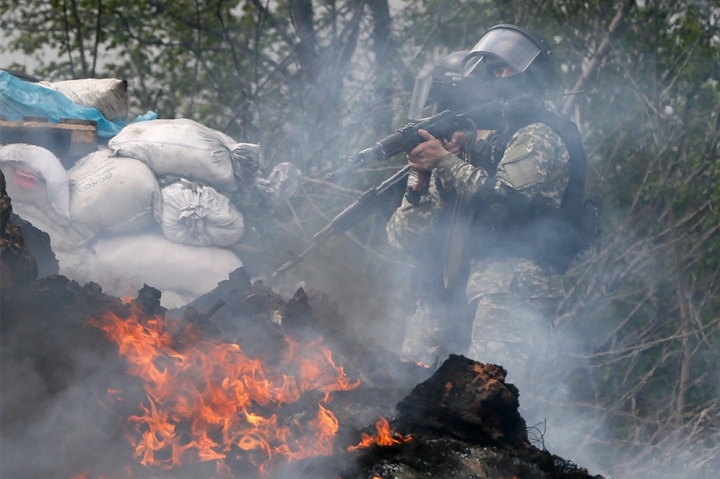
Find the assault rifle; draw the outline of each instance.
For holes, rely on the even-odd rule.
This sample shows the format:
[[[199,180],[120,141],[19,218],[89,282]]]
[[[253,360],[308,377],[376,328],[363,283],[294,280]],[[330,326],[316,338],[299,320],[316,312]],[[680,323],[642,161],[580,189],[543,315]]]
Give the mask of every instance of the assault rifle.
[[[454,132],[467,129],[469,124],[472,130],[480,126],[494,129],[504,120],[509,108],[520,104],[516,101],[509,103],[495,101],[477,106],[460,115],[447,110],[429,118],[405,126],[371,146],[346,158],[347,164],[337,171],[329,175],[326,179],[332,179],[364,163],[386,160],[399,153],[410,151],[425,140],[419,134],[420,129],[426,130],[436,138],[451,139]],[[366,192],[339,214],[313,237],[313,243],[296,257],[282,265],[272,276],[277,278],[293,267],[331,238],[345,232],[365,217],[370,215],[382,201],[382,195],[393,186],[407,178],[413,168],[407,165],[382,183]]]
[[[410,151],[425,140],[417,133],[421,129],[426,130],[435,137],[450,140],[454,132],[460,130],[467,120],[467,114],[456,114],[449,110],[415,123],[409,123],[390,135],[377,142],[372,146],[356,153],[349,157],[341,158],[346,161],[346,165],[334,172],[327,175],[326,180],[332,180],[365,163],[386,160],[397,154]]]

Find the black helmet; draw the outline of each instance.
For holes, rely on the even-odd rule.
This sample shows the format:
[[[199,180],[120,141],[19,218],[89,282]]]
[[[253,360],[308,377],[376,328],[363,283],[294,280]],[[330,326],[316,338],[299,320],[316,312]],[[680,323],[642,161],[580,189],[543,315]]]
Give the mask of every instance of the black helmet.
[[[427,104],[441,102],[448,99],[452,93],[453,88],[462,77],[462,68],[464,64],[465,57],[468,55],[469,51],[458,51],[445,56],[434,68],[432,74],[432,85],[428,94]]]
[[[431,74],[416,79],[410,106],[409,118],[416,119],[427,117],[446,109],[453,109],[451,104],[455,89],[458,83],[462,78],[462,68],[464,64],[464,59],[470,51],[458,51],[445,56],[433,69]]]
[[[479,65],[487,65],[491,60],[496,59],[505,63],[518,73],[511,82],[519,86],[521,81],[530,92],[541,93],[554,86],[555,76],[554,55],[548,43],[537,33],[509,24],[500,24],[489,29],[464,59],[462,73],[464,77],[486,74]]]

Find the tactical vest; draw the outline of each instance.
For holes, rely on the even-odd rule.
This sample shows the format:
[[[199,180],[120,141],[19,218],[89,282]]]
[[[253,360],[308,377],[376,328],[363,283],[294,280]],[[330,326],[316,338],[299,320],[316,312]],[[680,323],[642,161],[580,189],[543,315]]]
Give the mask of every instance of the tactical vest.
[[[584,201],[586,158],[579,131],[574,123],[536,104],[527,108],[510,120],[503,131],[494,132],[485,140],[478,140],[472,148],[470,158],[471,163],[486,170],[491,178],[486,184],[487,189],[478,201],[475,216],[472,243],[476,246],[471,253],[476,257],[484,258],[494,256],[511,257],[524,257],[538,262],[548,274],[563,274],[579,252],[598,242],[602,227],[602,204],[598,197]],[[499,163],[512,136],[521,129],[533,123],[543,123],[550,127],[560,136],[569,153],[569,179],[563,194],[560,207],[549,207],[530,204],[522,194],[514,190],[502,197],[495,192],[494,188],[497,182],[493,180]]]

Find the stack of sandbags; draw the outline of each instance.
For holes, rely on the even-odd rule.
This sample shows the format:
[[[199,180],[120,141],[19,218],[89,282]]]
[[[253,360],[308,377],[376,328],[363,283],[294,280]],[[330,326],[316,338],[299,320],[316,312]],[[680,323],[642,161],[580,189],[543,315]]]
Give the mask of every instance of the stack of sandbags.
[[[92,281],[99,283],[107,293],[118,295],[134,294],[145,282],[163,291],[163,306],[178,307],[211,290],[243,263],[228,249],[205,246],[214,243],[233,244],[242,233],[242,216],[229,204],[234,214],[227,223],[227,231],[214,231],[223,221],[209,228],[210,240],[205,239],[202,247],[179,244],[164,237],[157,222],[162,217],[160,188],[154,174],[146,164],[136,159],[112,156],[111,150],[97,151],[81,159],[69,172],[65,171],[60,162],[49,150],[32,145],[13,144],[0,147],[0,167],[7,178],[7,188],[15,213],[50,235],[52,248],[58,260],[60,273],[81,283]],[[218,198],[208,203],[215,212],[208,216],[217,221],[217,211],[228,207],[212,208],[213,201],[222,204],[229,201],[220,194]],[[208,186],[195,189],[207,198]],[[201,243],[196,239],[189,238],[191,242]]]
[[[11,199],[14,212],[37,228],[47,233],[50,237],[53,250],[71,250],[88,242],[94,235],[93,231],[81,223],[73,222],[70,211],[70,195],[68,175],[58,158],[50,151],[39,146],[23,144],[9,144],[0,147],[0,166],[5,174],[8,194]]]
[[[144,230],[156,224],[156,220],[161,214],[160,188],[153,172],[141,161],[131,158],[125,158],[113,155],[111,150],[105,149],[90,154],[78,161],[68,173],[70,192],[70,211],[72,218],[96,233],[125,234]]]
[[[263,199],[253,204],[268,204],[284,196],[281,180],[294,174],[278,173],[272,181],[264,180],[259,172],[261,151],[259,145],[247,143],[239,143],[223,133],[206,127],[189,119],[157,120],[129,125],[107,144],[115,155],[134,158],[146,164],[158,178],[162,178],[168,185],[162,191],[162,213],[159,219],[164,235],[174,242],[196,246],[229,246],[239,241],[244,231],[244,218],[232,202],[230,197],[241,203],[252,195],[259,195]]]

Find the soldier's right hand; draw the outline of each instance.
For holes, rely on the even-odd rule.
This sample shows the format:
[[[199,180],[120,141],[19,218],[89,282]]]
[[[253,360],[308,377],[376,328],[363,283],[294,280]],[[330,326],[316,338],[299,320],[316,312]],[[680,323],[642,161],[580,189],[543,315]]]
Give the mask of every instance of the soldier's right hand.
[[[445,150],[457,156],[460,152],[465,146],[466,142],[466,136],[464,132],[460,131],[455,131],[450,141],[443,141],[443,146]]]

